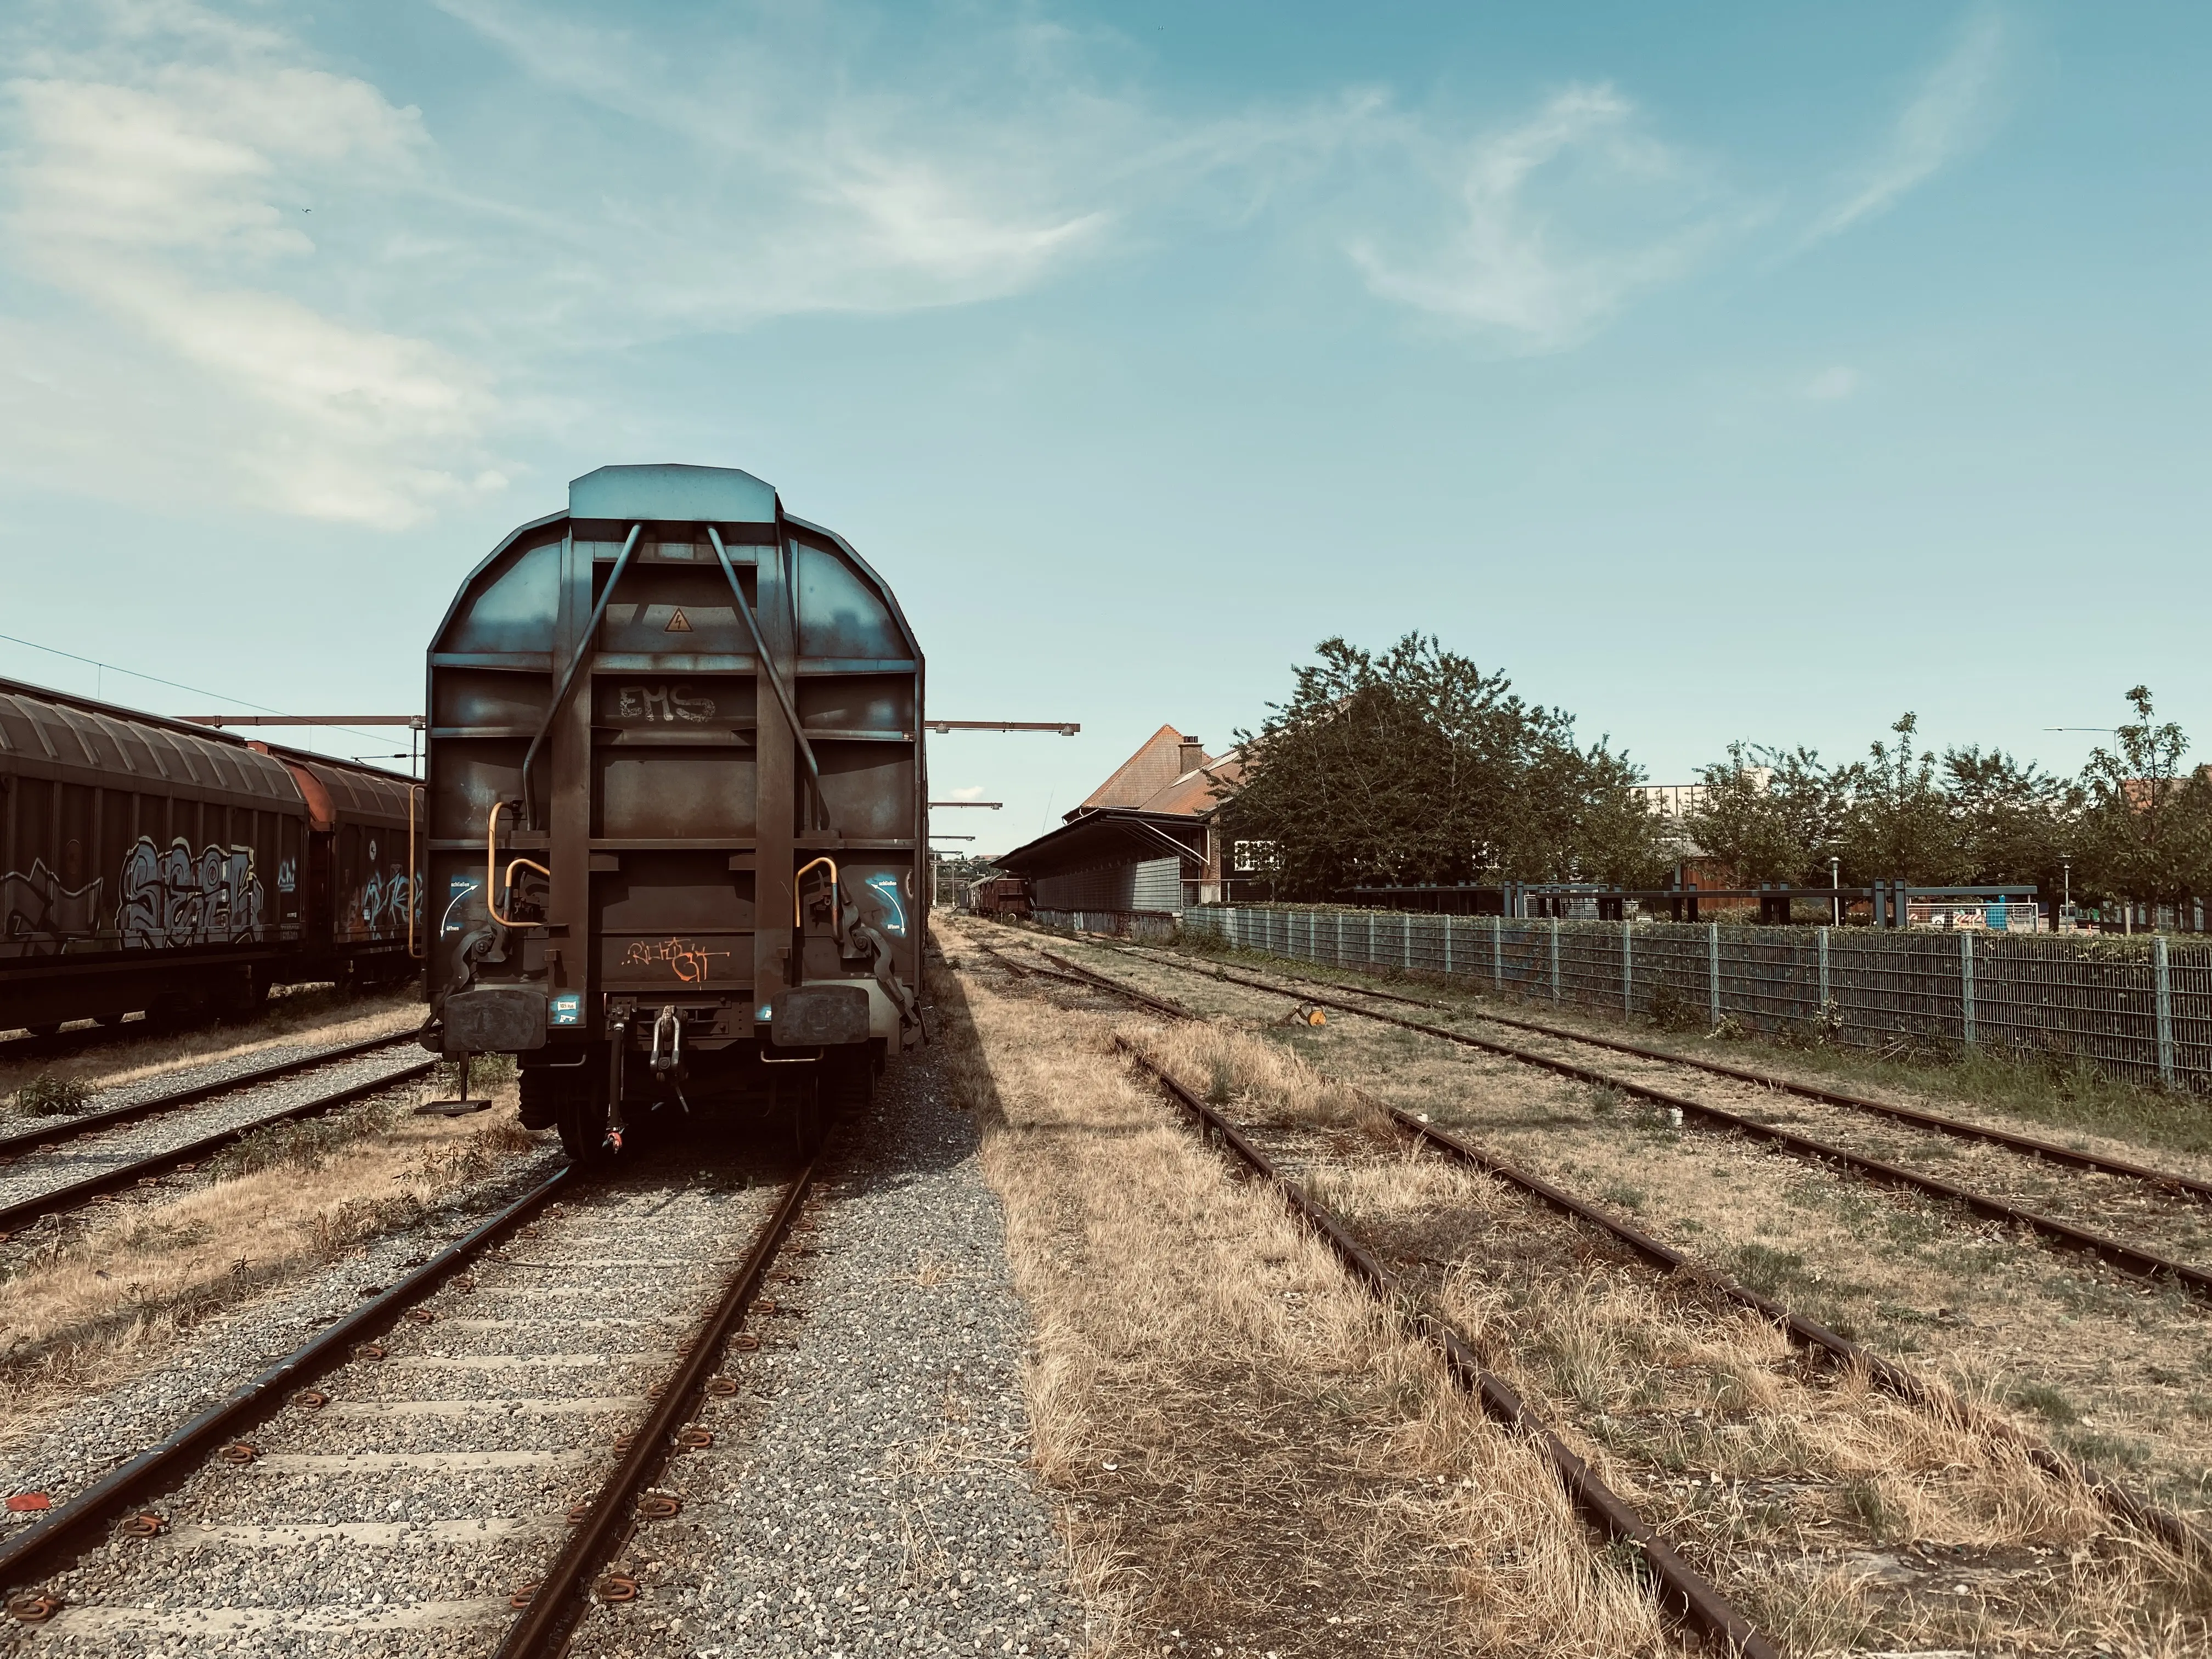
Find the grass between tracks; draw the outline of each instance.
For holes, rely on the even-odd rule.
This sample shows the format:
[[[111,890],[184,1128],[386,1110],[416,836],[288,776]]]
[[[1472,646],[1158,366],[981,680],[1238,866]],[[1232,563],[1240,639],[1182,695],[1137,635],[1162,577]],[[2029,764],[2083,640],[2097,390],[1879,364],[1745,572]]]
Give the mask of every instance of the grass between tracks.
[[[1726,1134],[1676,1125],[1620,1096],[1354,1017],[1320,1028],[1269,1028],[1273,1038],[1407,1109],[1425,1112],[1586,1199],[1633,1215],[1638,1224],[1705,1263],[1892,1357],[1933,1373],[2075,1455],[2212,1524],[2212,1355],[2203,1303],[2179,1288],[2157,1288],[1916,1194],[1879,1188]],[[1281,1012],[1282,997],[1211,982],[1130,957],[1097,958],[1097,964],[1154,993],[1170,988],[1195,1008],[1252,1024]],[[2130,1212],[2120,1194],[2101,1224],[2125,1235]]]
[[[1782,1332],[1745,1310],[1650,1271],[1617,1246],[1466,1166],[1412,1152],[1396,1133],[1346,1134],[1348,1089],[1263,1036],[1216,1026],[1150,1029],[1136,1040],[1188,1088],[1208,1091],[1277,1154],[1298,1161],[1310,1188],[1388,1257],[1612,1483],[1791,1651],[1811,1654],[1870,1646],[2053,1653],[2202,1651],[2212,1587],[2154,1543],[2118,1531],[2087,1492],[2036,1470],[2016,1443],[1981,1431],[1969,1415],[1912,1407],[1869,1387],[1865,1376],[1800,1366]]]
[[[1193,934],[1176,948],[1193,961],[1277,975],[1295,974],[1348,987],[1370,986],[1432,1000],[1462,1014],[1478,1017],[1486,1010],[1660,1048],[1681,1056],[1765,1070],[1812,1085],[1877,1093],[1903,1103],[1980,1119],[2016,1130],[2039,1126],[2090,1138],[2069,1143],[2138,1161],[2152,1152],[2189,1154],[2180,1166],[2193,1173],[2212,1173],[2212,1098],[2133,1084],[2077,1060],[1980,1048],[1959,1053],[1869,1050],[1817,1039],[1752,1033],[1733,1025],[1709,1034],[1693,1011],[1673,1023],[1614,1018],[1571,1004],[1496,993],[1462,977],[1383,969],[1359,971],[1237,949],[1203,934]],[[1413,1010],[1399,1010],[1414,1018],[1434,1018]]]
[[[99,1206],[63,1221],[51,1240],[33,1231],[10,1243],[0,1275],[0,1397],[15,1439],[49,1411],[157,1365],[182,1334],[210,1316],[337,1263],[366,1242],[413,1223],[441,1195],[495,1170],[538,1142],[516,1120],[512,1081],[495,1090],[499,1104],[488,1115],[455,1120],[411,1115],[419,1086],[330,1117],[266,1129],[221,1155],[210,1170],[216,1177],[175,1197]]]
[[[1640,1654],[1676,1650],[1626,1561],[1595,1548],[1538,1452],[1486,1421],[1429,1348],[1349,1279],[1267,1188],[1240,1182],[1109,1045],[1115,1022],[945,975],[937,988],[954,1084],[986,1124],[984,1164],[1007,1208],[1012,1267],[1038,1332],[1027,1382],[1038,1471],[1057,1493],[1085,1590],[1114,1628],[1103,1653],[1263,1655]]]
[[[330,1045],[410,1030],[420,1024],[424,1008],[415,986],[365,993],[348,992],[332,984],[279,988],[262,1011],[251,1019],[181,1030],[149,1029],[135,1021],[124,1024],[112,1039],[71,1054],[0,1060],[0,1126],[15,1127],[17,1093],[42,1077],[100,1090],[173,1070],[246,1054],[280,1045]]]

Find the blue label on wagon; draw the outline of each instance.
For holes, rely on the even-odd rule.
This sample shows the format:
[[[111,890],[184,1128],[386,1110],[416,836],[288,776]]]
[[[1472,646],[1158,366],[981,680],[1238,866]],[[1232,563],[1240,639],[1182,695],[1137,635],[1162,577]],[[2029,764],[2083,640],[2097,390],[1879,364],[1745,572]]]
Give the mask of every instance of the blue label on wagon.
[[[576,1026],[581,1024],[583,1017],[582,997],[580,993],[565,993],[554,995],[550,1000],[549,1022],[552,1026]]]
[[[462,933],[472,921],[482,919],[483,913],[482,901],[483,877],[475,875],[455,875],[449,879],[448,903],[441,921],[441,937],[448,937]]]

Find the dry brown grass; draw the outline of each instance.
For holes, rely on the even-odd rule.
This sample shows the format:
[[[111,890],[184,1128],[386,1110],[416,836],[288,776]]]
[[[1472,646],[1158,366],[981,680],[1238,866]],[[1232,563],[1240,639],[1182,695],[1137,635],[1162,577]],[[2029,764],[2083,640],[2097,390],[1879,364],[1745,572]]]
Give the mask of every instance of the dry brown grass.
[[[0,1060],[0,1096],[10,1102],[15,1091],[41,1074],[105,1089],[189,1066],[241,1055],[288,1043],[332,1044],[412,1030],[421,1023],[423,1012],[418,987],[410,986],[362,994],[343,994],[332,985],[280,988],[256,1018],[183,1030],[143,1030],[138,1021],[125,1024],[115,1038],[75,1054]],[[0,1115],[12,1109],[0,1103]]]
[[[1909,1041],[1874,1050],[1825,1041],[1814,1033],[1772,1034],[1749,1031],[1731,1016],[1717,1032],[1705,1033],[1702,1004],[1691,1011],[1687,1027],[1663,1020],[1626,1019],[1607,1010],[1553,1000],[1542,993],[1498,992],[1480,978],[1383,968],[1355,969],[1218,948],[1201,939],[1183,951],[1154,951],[1151,954],[1275,977],[1298,976],[1350,988],[1380,988],[1429,1000],[1435,1007],[1426,1018],[1480,1019],[1491,1012],[1655,1047],[1682,1056],[1753,1067],[1816,1086],[1869,1091],[1894,1101],[2013,1131],[2057,1130],[2065,1145],[2111,1157],[2145,1160],[2197,1175],[2212,1175],[2212,1100],[2102,1073],[2087,1061],[1984,1047],[1955,1054],[1917,1049]]]
[[[1079,1577],[1099,1616],[1107,1654],[1632,1654],[1675,1650],[1672,1638],[1626,1571],[1594,1547],[1538,1452],[1486,1420],[1425,1346],[1352,1282],[1267,1188],[1239,1182],[1109,1046],[1115,1022],[946,976],[938,988],[951,1075],[965,1102],[986,1120],[985,1169],[1006,1204],[1012,1270],[1038,1333],[1026,1379],[1038,1471],[1059,1494]],[[1356,1103],[1321,1089],[1322,1109],[1358,1115]],[[1291,1082],[1268,1056],[1242,1058]]]
[[[0,1399],[7,1402],[11,1441],[90,1389],[108,1387],[157,1364],[182,1334],[208,1317],[341,1260],[364,1242],[414,1221],[442,1194],[494,1170],[538,1142],[515,1121],[512,1084],[489,1116],[456,1120],[411,1116],[411,1097],[399,1104],[375,1103],[331,1121],[320,1133],[273,1135],[267,1155],[246,1160],[246,1173],[198,1187],[174,1200],[118,1206],[113,1218],[42,1242],[26,1235],[0,1284]]]
[[[1268,1032],[1329,1073],[1358,1082],[1402,1109],[1423,1112],[1586,1198],[1632,1213],[1639,1224],[1704,1262],[2008,1414],[2023,1429],[2212,1525],[2212,1354],[2203,1305],[2181,1290],[2158,1290],[1915,1195],[1877,1188],[1726,1135],[1674,1126],[1620,1097],[1348,1016],[1326,1028]],[[1120,957],[1099,963],[1149,990],[1169,985],[1195,1009],[1255,1024],[1279,1013],[1285,1000]]]
[[[1348,1139],[1340,1131],[1360,1097],[1298,1055],[1266,1060],[1281,1037],[1210,1024],[1146,1030],[1134,1039],[1189,1088],[1212,1087],[1231,1116],[1297,1166],[1312,1191],[1393,1260],[1605,1476],[1792,1650],[1810,1653],[1870,1644],[2038,1652],[2202,1650],[2212,1590],[2200,1571],[2115,1524],[2085,1490],[2037,1470],[2020,1443],[1978,1426],[1987,1416],[1919,1409],[1871,1389],[1863,1374],[1836,1375],[1802,1365],[1781,1330],[1734,1304],[1651,1273],[1595,1234],[1583,1235],[1502,1184],[1455,1164]],[[1401,1094],[1411,1070],[1401,1057],[1388,1071]]]

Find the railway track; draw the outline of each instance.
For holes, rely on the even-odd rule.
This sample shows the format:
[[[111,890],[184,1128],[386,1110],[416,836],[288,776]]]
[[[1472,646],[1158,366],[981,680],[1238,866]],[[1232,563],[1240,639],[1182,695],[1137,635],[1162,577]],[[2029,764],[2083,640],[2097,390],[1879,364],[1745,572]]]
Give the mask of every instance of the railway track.
[[[345,1066],[412,1042],[411,1034],[366,1041],[174,1090],[8,1137],[0,1151],[14,1152],[0,1178],[0,1242],[46,1217],[184,1171],[253,1132],[333,1112],[426,1075],[437,1062],[428,1057],[364,1078],[356,1078],[263,1112],[240,1118],[231,1103],[267,1085],[327,1066]],[[189,1124],[169,1122],[165,1115],[204,1107],[209,1127],[191,1134]],[[118,1129],[129,1139],[158,1141],[149,1147],[76,1144]],[[150,1115],[165,1119],[158,1126],[137,1121]],[[173,1127],[183,1134],[155,1133]]]
[[[1451,1015],[1458,1015],[1545,1036],[1700,1072],[1965,1140],[2001,1147],[2069,1168],[2146,1182],[2160,1191],[2212,1204],[2212,1181],[2069,1147],[2051,1141],[1844,1091],[1829,1089],[1769,1072],[1679,1054],[1648,1045],[1484,1010],[1470,1010],[1367,988],[1282,973],[1279,977],[1290,982]],[[1124,948],[1121,954],[1162,966],[1237,983],[1224,969],[1198,967],[1163,953]]]
[[[1692,1260],[1615,1212],[1589,1202],[1416,1115],[1365,1096],[1408,1140],[1497,1178],[1519,1192],[1601,1233],[1662,1273],[1686,1279],[1709,1293],[1779,1324],[1794,1345],[1839,1369],[1861,1367],[1876,1385],[1903,1400],[1970,1421],[1978,1432],[2019,1445],[2037,1468],[2059,1480],[2081,1483],[2112,1515],[2140,1528],[2174,1551],[2202,1559],[2212,1557],[2212,1540],[2184,1516],[2150,1503],[2101,1472],[2059,1454],[2002,1419],[1968,1408],[1954,1392]],[[1033,945],[1054,968],[1041,970],[976,941],[988,954],[1016,974],[1036,974],[1106,992],[1176,1019],[1202,1022],[1206,1018]],[[1219,1115],[1140,1054],[1138,1060],[1168,1087],[1183,1107],[1219,1127]],[[1369,1011],[1309,998],[1358,1015]],[[1296,996],[1258,981],[1252,988]],[[1243,1158],[1245,1146],[1231,1146]]]
[[[1443,1319],[1419,1312],[1413,1322],[1442,1352],[1456,1383],[1475,1396],[1492,1419],[1534,1442],[1577,1509],[1613,1543],[1632,1547],[1658,1590],[1661,1601],[1698,1637],[1744,1659],[1779,1659],[1779,1650],[1711,1582],[1692,1566],[1551,1430],[1506,1381],[1486,1367],[1468,1340]],[[1337,1218],[1285,1176],[1249,1137],[1140,1051],[1126,1043],[1121,1046],[1195,1121],[1220,1140],[1250,1172],[1270,1184],[1304,1223],[1324,1240],[1351,1274],[1384,1306],[1401,1305],[1407,1299],[1399,1278]]]
[[[27,1152],[45,1152],[76,1139],[143,1117],[185,1107],[327,1065],[333,1065],[413,1042],[414,1033],[406,1032],[340,1045],[215,1079],[139,1097],[112,1107],[76,1115],[41,1120],[39,1125],[0,1135],[0,1164]]]
[[[1470,1342],[1446,1322],[1424,1312],[1413,1322],[1442,1353],[1455,1382],[1477,1398],[1486,1416],[1534,1442],[1577,1510],[1612,1542],[1634,1548],[1665,1605],[1699,1638],[1744,1659],[1779,1659],[1779,1650],[1717,1587],[1678,1553],[1542,1421],[1506,1381],[1484,1365]],[[1397,1276],[1340,1220],[1280,1171],[1252,1139],[1133,1044],[1117,1043],[1209,1135],[1218,1139],[1249,1172],[1269,1184],[1304,1224],[1326,1243],[1350,1274],[1385,1306],[1403,1306],[1408,1300]],[[1055,967],[1040,971],[977,939],[978,946],[1017,975],[1047,977],[1109,992],[1176,1019],[1202,1023],[1203,1016],[1097,975],[1051,953],[1041,951]]]
[[[1538,1068],[1646,1102],[1710,1127],[1765,1142],[1802,1160],[1844,1168],[1862,1177],[1962,1206],[1978,1217],[2026,1229],[2049,1243],[2094,1256],[2118,1271],[2148,1282],[2180,1285],[2199,1298],[2212,1299],[2212,1272],[2041,1210],[1829,1141],[1813,1137],[1618,1071],[1607,1071],[1562,1057],[1246,975],[1162,961],[1166,966],[1228,984],[1308,1002]],[[2189,1178],[2125,1165],[2121,1172],[2178,1190]],[[1642,1054],[1652,1060],[1694,1070],[1713,1069],[1650,1048]],[[1581,1034],[1546,1027],[1559,1042],[1587,1042]],[[1043,955],[1065,969],[1077,966],[1047,951]]]
[[[9,1615],[84,1650],[112,1642],[118,1651],[164,1634],[221,1645],[248,1638],[346,1637],[441,1648],[463,1632],[504,1659],[555,1655],[591,1607],[636,1597],[636,1568],[621,1552],[650,1550],[651,1528],[682,1506],[653,1485],[671,1458],[710,1451],[716,1434],[699,1420],[736,1389],[717,1370],[728,1349],[758,1344],[743,1328],[780,1245],[800,1218],[817,1164],[772,1182],[735,1175],[670,1176],[643,1169],[591,1186],[562,1170],[158,1444],[147,1448],[30,1526],[0,1537],[0,1579]]]

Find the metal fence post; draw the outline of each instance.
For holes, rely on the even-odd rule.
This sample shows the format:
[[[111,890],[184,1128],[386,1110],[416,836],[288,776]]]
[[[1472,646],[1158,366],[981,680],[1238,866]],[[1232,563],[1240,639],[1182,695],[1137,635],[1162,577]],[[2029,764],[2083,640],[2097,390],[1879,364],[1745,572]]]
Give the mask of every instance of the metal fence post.
[[[2174,1081],[2175,1064],[2167,942],[2162,934],[2153,939],[2154,987],[2158,1062],[2161,1082],[2170,1086]]]
[[[1340,966],[1344,965],[1346,952],[1345,933],[1346,916],[1340,910],[1335,916],[1335,964]]]
[[[1411,925],[1413,918],[1409,914],[1401,917],[1401,925],[1403,951],[1403,966],[1408,972],[1413,968],[1413,957]]]
[[[1453,972],[1452,927],[1453,918],[1449,913],[1443,916],[1443,971],[1448,977]]]
[[[1369,966],[1379,965],[1376,936],[1379,918],[1376,913],[1370,911],[1367,931],[1365,962]]]
[[[1503,974],[1503,924],[1504,918],[1501,915],[1492,920],[1493,947],[1492,951],[1494,988],[1502,993],[1504,981]]]
[[[1961,998],[1964,1045],[1970,1049],[1976,1045],[1973,933],[1965,931],[1961,935]]]
[[[1559,921],[1555,917],[1552,920],[1550,933],[1553,997],[1556,1005],[1562,1000],[1562,988]]]
[[[1709,967],[1709,1008],[1711,1026],[1717,1030],[1722,1023],[1722,994],[1719,927],[1717,923],[1708,923]]]
[[[1830,1000],[1829,929],[1824,927],[1817,929],[1819,1017],[1825,1020]]]
[[[1632,989],[1632,928],[1625,920],[1622,924],[1622,935],[1621,966],[1624,1017],[1633,1017]]]

